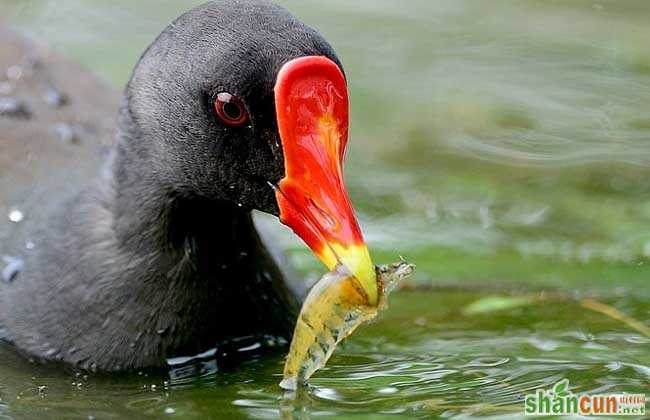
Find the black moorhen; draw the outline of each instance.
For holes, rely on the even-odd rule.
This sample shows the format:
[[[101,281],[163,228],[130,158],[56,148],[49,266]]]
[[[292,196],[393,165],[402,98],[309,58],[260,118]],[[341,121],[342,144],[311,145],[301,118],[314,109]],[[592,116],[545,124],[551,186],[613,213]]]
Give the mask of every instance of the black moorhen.
[[[0,324],[2,337],[26,353],[48,360],[59,360],[86,368],[115,370],[162,366],[168,357],[201,353],[227,338],[257,334],[290,335],[297,311],[296,295],[274,249],[260,235],[250,213],[254,209],[280,216],[312,249],[330,269],[342,262],[358,277],[370,301],[377,299],[373,267],[343,184],[342,166],[348,131],[348,93],[340,63],[329,43],[283,8],[262,0],[221,0],[207,3],[182,15],[163,31],[140,59],[125,90],[114,135],[110,109],[116,104],[115,94],[81,69],[50,53],[37,53],[8,31],[1,31],[0,65],[8,67],[6,80],[0,80],[0,209],[6,216],[0,224],[0,252],[4,281],[0,286]],[[108,149],[106,162],[100,166],[99,152]]]

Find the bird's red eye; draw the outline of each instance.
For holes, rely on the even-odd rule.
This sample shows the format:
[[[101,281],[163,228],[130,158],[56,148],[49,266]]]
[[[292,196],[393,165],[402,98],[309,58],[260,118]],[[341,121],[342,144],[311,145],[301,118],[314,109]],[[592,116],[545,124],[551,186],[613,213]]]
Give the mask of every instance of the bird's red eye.
[[[230,93],[223,92],[218,94],[214,104],[216,113],[221,122],[229,126],[242,126],[248,122],[249,116],[247,111],[242,101]]]

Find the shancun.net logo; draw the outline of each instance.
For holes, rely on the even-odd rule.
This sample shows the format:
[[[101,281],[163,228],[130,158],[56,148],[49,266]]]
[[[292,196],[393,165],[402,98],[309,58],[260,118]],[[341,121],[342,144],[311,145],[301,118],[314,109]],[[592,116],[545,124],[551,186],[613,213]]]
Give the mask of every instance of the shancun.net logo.
[[[607,415],[632,416],[644,416],[646,411],[646,398],[644,394],[619,394],[577,395],[569,390],[569,379],[564,379],[556,384],[549,390],[538,389],[534,394],[525,395],[525,414],[533,416],[560,415],[603,416]]]

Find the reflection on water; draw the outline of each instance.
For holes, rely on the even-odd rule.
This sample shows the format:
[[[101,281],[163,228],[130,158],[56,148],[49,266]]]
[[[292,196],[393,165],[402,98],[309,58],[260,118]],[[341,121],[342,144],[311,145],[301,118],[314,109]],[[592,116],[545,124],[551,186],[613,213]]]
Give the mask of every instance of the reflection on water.
[[[277,386],[282,377],[283,352],[255,351],[241,364],[226,366],[213,358],[212,369],[175,371],[172,378],[167,374],[145,373],[118,376],[93,374],[89,376],[59,367],[28,364],[9,351],[1,351],[4,361],[0,366],[0,414],[11,418],[49,416],[55,418],[66,416],[109,418],[176,415],[185,418],[221,418],[225,416],[263,418],[306,418],[339,415],[363,418],[371,413],[381,419],[399,415],[422,417],[437,415],[454,418],[471,415],[501,418],[507,415],[520,416],[523,411],[522,396],[539,388],[545,388],[564,378],[569,378],[573,392],[647,392],[650,380],[650,339],[601,314],[586,311],[576,303],[561,302],[467,316],[463,309],[485,295],[465,290],[438,290],[434,291],[404,291],[394,294],[391,310],[383,314],[378,322],[365,327],[336,353],[327,367],[312,379],[310,388],[294,394],[285,392]],[[650,318],[642,303],[631,298],[611,303],[640,319]],[[230,344],[233,351],[239,345],[251,352],[253,340]],[[209,356],[196,363],[206,366]]]

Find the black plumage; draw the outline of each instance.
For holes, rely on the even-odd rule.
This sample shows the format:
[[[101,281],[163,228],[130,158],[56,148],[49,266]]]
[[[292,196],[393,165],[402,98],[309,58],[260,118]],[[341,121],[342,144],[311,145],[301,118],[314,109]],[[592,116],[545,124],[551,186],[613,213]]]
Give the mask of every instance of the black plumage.
[[[114,134],[115,94],[78,68],[56,56],[31,52],[31,73],[17,82],[13,96],[23,98],[33,109],[31,119],[0,115],[2,151],[0,158],[0,211],[9,212],[14,206],[25,211],[25,221],[0,221],[0,254],[23,260],[23,268],[12,283],[0,284],[0,323],[7,341],[34,356],[105,370],[129,369],[164,365],[167,357],[196,354],[229,337],[262,333],[289,336],[295,319],[297,299],[277,255],[259,235],[250,213],[254,209],[277,215],[277,205],[268,182],[277,182],[285,173],[273,102],[273,88],[278,69],[289,60],[306,55],[324,55],[339,63],[330,45],[317,33],[282,8],[265,1],[225,0],[209,2],[183,15],[167,27],[141,57],[125,90]],[[213,101],[222,90],[239,96],[250,113],[250,123],[242,127],[227,127],[214,116]],[[13,64],[7,60],[25,60],[26,45],[5,30],[0,42],[12,46],[0,59],[0,64]],[[37,96],[44,77],[66,95],[67,102],[55,107]],[[72,128],[74,136],[64,136],[51,128],[63,122]],[[100,165],[100,151],[109,150],[107,161]]]

